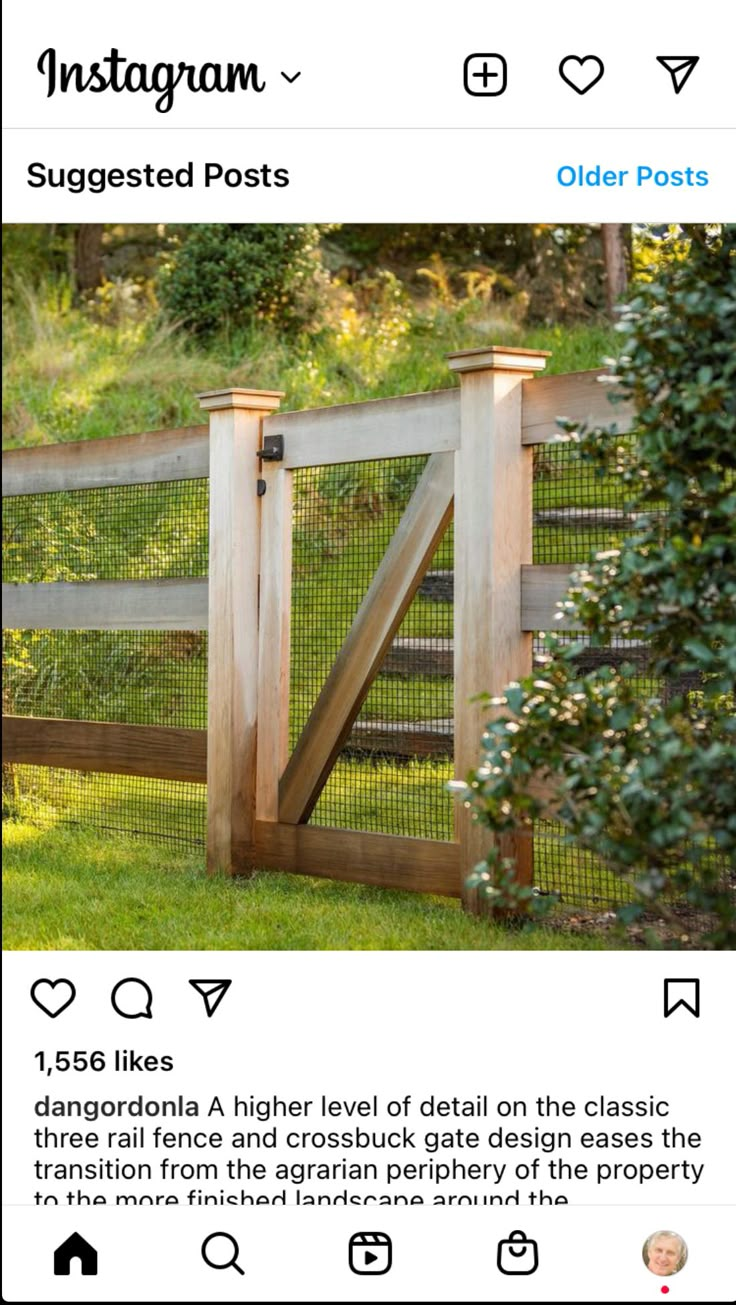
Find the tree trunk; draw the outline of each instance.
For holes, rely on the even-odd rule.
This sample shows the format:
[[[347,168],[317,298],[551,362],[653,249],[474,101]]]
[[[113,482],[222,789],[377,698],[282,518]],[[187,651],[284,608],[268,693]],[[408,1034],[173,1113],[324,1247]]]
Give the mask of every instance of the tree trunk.
[[[79,226],[75,242],[74,274],[77,291],[81,293],[87,291],[96,289],[102,282],[102,240],[104,225],[87,223]]]
[[[606,303],[608,314],[613,317],[616,304],[627,294],[631,265],[631,224],[602,223],[601,227],[605,272],[606,294]]]

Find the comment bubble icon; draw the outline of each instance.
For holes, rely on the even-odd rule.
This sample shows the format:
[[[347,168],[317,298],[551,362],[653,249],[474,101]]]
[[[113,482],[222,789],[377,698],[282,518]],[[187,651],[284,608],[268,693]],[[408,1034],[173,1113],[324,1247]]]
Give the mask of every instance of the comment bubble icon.
[[[129,977],[118,982],[113,989],[111,995],[111,1003],[117,1014],[126,1019],[152,1018],[152,1009],[153,995],[150,986],[139,978]]]

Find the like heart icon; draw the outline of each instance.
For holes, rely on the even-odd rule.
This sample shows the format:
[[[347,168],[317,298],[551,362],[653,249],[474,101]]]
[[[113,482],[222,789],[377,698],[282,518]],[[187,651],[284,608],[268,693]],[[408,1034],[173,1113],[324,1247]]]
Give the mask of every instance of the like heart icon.
[[[56,980],[40,979],[33,984],[30,993],[32,1001],[51,1018],[55,1018],[74,1001],[76,994],[75,984],[65,978]]]
[[[578,94],[583,95],[593,87],[603,76],[605,70],[602,60],[596,56],[590,55],[585,57],[567,56],[560,62],[559,73],[563,80],[575,90]]]

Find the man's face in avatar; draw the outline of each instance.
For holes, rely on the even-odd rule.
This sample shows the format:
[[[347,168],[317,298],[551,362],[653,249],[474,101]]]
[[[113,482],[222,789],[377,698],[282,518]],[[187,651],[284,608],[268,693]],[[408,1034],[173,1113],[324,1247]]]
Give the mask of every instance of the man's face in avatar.
[[[661,1236],[655,1238],[648,1249],[648,1267],[650,1271],[659,1276],[667,1276],[675,1272],[680,1258],[681,1248],[679,1241],[673,1237]]]

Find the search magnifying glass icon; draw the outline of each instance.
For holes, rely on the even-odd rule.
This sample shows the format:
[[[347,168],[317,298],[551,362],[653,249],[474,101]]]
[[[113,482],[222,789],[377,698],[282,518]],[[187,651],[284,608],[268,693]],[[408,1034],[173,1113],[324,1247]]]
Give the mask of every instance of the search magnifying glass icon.
[[[219,1270],[233,1267],[241,1276],[245,1276],[244,1271],[238,1263],[239,1249],[238,1243],[232,1235],[222,1232],[216,1232],[206,1237],[202,1244],[201,1251],[202,1258],[209,1267]]]

